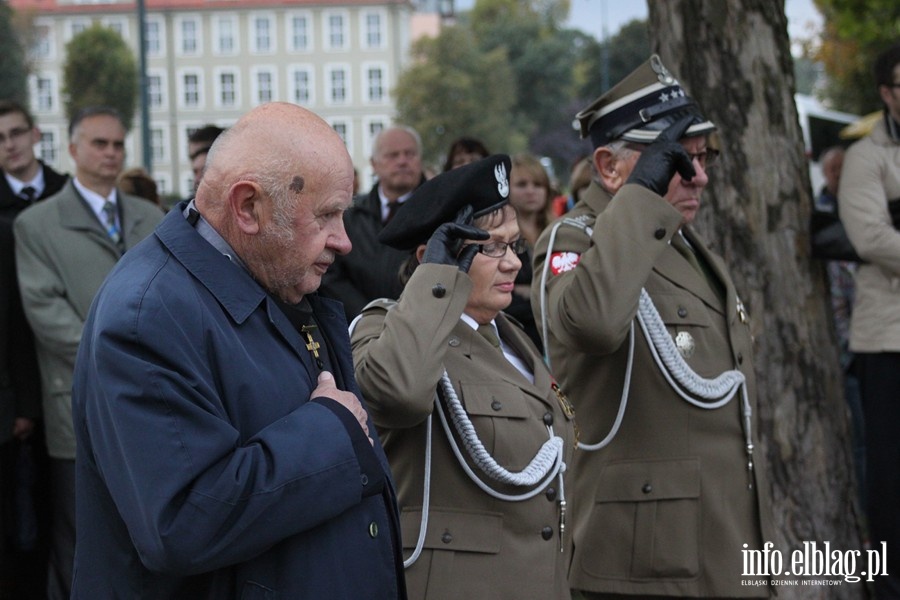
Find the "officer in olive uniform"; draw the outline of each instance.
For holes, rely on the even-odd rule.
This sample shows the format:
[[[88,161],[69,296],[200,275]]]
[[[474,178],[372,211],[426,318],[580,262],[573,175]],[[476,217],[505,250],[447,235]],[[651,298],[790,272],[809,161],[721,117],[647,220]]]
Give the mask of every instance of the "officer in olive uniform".
[[[515,598],[519,600],[569,600],[567,575],[571,554],[571,534],[565,527],[566,512],[574,505],[567,490],[575,442],[573,413],[525,331],[501,312],[510,302],[523,244],[513,208],[508,204],[510,160],[498,154],[439,175],[423,184],[382,232],[381,241],[397,249],[414,250],[414,269],[398,301],[370,303],[352,328],[352,343],[356,377],[381,437],[397,483],[409,598]]]
[[[712,597],[768,596],[768,587],[742,586],[742,550],[757,549],[772,539],[763,453],[756,450],[756,397],[748,317],[722,262],[691,227],[715,152],[707,143],[714,126],[655,55],[578,115],[583,136],[592,138],[594,179],[575,208],[544,231],[536,247],[532,305],[549,351],[550,365],[578,409],[581,445],[575,460],[574,558],[569,581],[585,598]]]

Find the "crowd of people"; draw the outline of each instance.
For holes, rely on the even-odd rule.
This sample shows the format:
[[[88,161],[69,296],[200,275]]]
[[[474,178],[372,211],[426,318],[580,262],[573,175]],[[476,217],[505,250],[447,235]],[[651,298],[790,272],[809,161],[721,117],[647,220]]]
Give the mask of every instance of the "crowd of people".
[[[719,149],[712,139],[718,129],[656,54],[575,115],[591,152],[573,163],[567,194],[561,193],[536,155],[493,153],[478,139],[463,136],[450,144],[442,172],[426,178],[419,133],[399,124],[377,134],[370,156],[375,185],[358,194],[358,174],[340,137],[322,118],[298,105],[276,102],[255,107],[227,129],[212,125],[194,131],[188,141],[195,193],[165,213],[152,178],[142,169],[124,170],[126,128],[116,110],[98,105],[80,110],[69,123],[73,176],[59,174],[33,155],[40,132],[27,108],[8,100],[0,104],[0,598],[454,598],[579,599],[768,597],[776,592],[770,579],[746,586],[745,553],[775,539],[766,456],[759,449],[751,319],[726,266],[693,226]],[[888,573],[875,580],[877,598],[900,598],[895,548],[900,547],[898,420],[900,232],[900,44],[884,52],[874,70],[885,113],[870,137],[823,154],[826,187],[817,198],[810,223],[813,256],[826,263],[853,435],[861,502],[867,506],[871,545],[888,544]]]

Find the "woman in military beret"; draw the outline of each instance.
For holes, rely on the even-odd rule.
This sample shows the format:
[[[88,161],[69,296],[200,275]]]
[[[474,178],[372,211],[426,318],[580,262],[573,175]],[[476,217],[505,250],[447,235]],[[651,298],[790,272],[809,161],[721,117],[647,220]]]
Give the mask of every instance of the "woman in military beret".
[[[573,412],[526,333],[501,311],[509,305],[523,247],[514,208],[508,204],[510,161],[506,155],[495,155],[439,175],[420,186],[382,233],[381,240],[394,247],[413,251],[405,287],[399,301],[377,301],[369,305],[351,327],[356,376],[383,441],[398,488],[409,598],[464,598],[569,599],[567,573],[571,552],[571,532],[566,530],[565,514],[572,502],[566,488],[575,440]]]

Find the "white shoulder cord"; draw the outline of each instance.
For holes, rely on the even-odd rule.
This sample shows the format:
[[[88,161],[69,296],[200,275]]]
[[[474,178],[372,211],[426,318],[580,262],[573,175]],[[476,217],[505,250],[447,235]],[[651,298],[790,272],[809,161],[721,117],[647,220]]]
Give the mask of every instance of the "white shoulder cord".
[[[549,437],[526,468],[517,473],[510,472],[499,464],[488,452],[479,438],[452,385],[445,369],[440,382],[451,416],[451,420],[468,454],[478,468],[493,480],[512,485],[529,487],[539,484],[535,489],[520,495],[509,495],[498,492],[482,481],[469,467],[453,435],[442,407],[437,389],[434,396],[434,403],[452,450],[463,470],[476,485],[491,496],[501,500],[514,502],[527,500],[542,492],[556,476],[559,480],[560,536],[564,534],[566,505],[563,475],[566,469],[564,458],[564,440],[554,434],[552,426],[547,426]],[[411,556],[404,560],[404,568],[408,568],[414,564],[423,550],[427,529],[430,495],[432,444],[432,414],[426,420],[425,464],[423,482],[422,518],[415,548]],[[351,335],[360,317],[356,316],[349,328]]]
[[[740,388],[742,396],[742,411],[749,479],[748,488],[753,489],[752,409],[748,397],[745,376],[739,370],[727,370],[714,379],[707,379],[700,376],[686,363],[674,343],[646,290],[641,288],[637,319],[656,363],[672,389],[686,401],[700,408],[711,410],[727,405]],[[634,340],[634,325],[632,321],[629,336],[629,347],[624,384],[616,419],[606,437],[598,443],[590,444],[579,442],[579,449],[591,451],[598,450],[609,444],[618,432],[627,404],[633,364]],[[590,236],[593,230],[586,225],[584,216],[577,219],[562,219],[552,227],[541,278],[541,310],[543,339],[547,341],[548,323],[546,307],[546,288],[548,269],[557,231],[562,224],[574,225]],[[545,360],[550,367],[549,351],[545,349]],[[701,402],[690,395],[699,397],[710,402]]]

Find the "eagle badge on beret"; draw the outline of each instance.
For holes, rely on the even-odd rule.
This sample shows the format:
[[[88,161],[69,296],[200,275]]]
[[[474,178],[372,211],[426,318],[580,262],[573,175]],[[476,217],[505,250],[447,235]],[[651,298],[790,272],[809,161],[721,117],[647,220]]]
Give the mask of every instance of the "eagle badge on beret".
[[[509,194],[509,183],[505,165],[501,163],[495,166],[494,173],[497,183],[498,194],[503,198],[507,198]]]
[[[657,75],[660,82],[666,86],[678,85],[678,81],[674,77],[663,64],[659,56],[654,54],[650,60],[650,65],[652,69]]]

